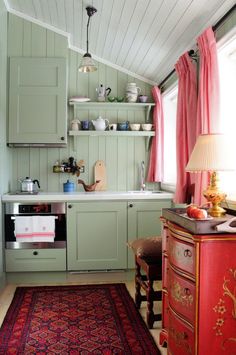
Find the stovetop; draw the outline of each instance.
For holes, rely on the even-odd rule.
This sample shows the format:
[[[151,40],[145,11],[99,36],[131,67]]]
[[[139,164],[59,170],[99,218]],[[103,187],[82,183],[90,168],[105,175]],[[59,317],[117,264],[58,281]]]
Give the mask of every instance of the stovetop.
[[[11,192],[8,194],[13,195],[37,195],[38,193],[38,191],[29,192],[15,191],[16,192]]]

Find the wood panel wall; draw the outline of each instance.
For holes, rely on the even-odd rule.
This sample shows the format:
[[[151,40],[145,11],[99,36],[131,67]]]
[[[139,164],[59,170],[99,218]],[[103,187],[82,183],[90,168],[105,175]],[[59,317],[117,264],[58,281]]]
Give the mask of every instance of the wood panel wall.
[[[11,148],[12,160],[12,175],[10,183],[10,190],[16,190],[19,186],[18,179],[28,176],[34,179],[39,179],[42,191],[63,191],[63,184],[68,178],[76,182],[76,178],[68,174],[56,174],[52,172],[52,167],[55,162],[64,160],[71,156],[78,160],[85,159],[85,173],[80,176],[87,183],[92,183],[94,179],[94,165],[96,161],[101,159],[105,161],[107,170],[108,190],[131,190],[139,188],[139,167],[142,160],[148,163],[148,154],[145,148],[145,137],[100,137],[78,137],[74,146],[72,137],[68,137],[68,148]],[[8,32],[8,56],[41,57],[66,57],[68,61],[68,98],[74,95],[85,95],[90,97],[91,101],[96,101],[96,88],[100,83],[112,89],[112,96],[125,95],[125,87],[128,82],[136,82],[141,89],[143,94],[147,94],[151,99],[151,86],[101,63],[97,63],[99,70],[90,74],[78,73],[78,68],[82,55],[67,48],[67,38],[13,15],[9,13]],[[100,115],[111,122],[121,122],[127,120],[141,123],[145,121],[145,110],[95,111],[85,111],[76,113],[77,118],[81,119],[85,118],[94,119]],[[68,106],[68,117],[64,118],[68,120],[68,130],[73,116],[73,109]],[[81,184],[76,190],[82,190]]]

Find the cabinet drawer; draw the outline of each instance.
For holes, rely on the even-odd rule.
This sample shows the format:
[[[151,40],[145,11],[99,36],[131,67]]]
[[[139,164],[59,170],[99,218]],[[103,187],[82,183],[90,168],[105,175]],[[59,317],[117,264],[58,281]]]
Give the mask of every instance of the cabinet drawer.
[[[170,266],[168,273],[168,287],[169,303],[176,312],[180,314],[194,326],[195,312],[195,284],[192,282],[182,277],[174,272]]]
[[[169,236],[168,243],[168,248],[169,262],[174,266],[192,275],[193,276],[195,276],[195,249],[193,245],[189,243],[188,243],[178,240],[172,236]]]
[[[169,317],[168,340],[168,354],[177,355],[186,355],[195,354],[194,349],[194,333],[193,329],[184,322],[178,317],[175,314],[170,307],[169,312]]]
[[[30,249],[26,249],[28,250],[23,249],[13,250],[8,249],[5,250],[6,266],[6,272],[15,272],[48,271],[66,271],[66,249],[34,249],[36,250]]]

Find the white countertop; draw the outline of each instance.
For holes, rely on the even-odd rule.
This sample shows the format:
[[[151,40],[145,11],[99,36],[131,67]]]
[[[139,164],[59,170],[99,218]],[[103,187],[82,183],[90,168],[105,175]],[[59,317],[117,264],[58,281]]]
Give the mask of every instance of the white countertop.
[[[167,192],[163,191],[159,192],[145,191],[144,192],[138,191],[96,191],[94,192],[72,192],[68,193],[60,192],[40,192],[36,194],[25,195],[8,193],[1,196],[3,202],[27,202],[25,201],[35,202],[40,201],[45,202],[49,202],[86,201],[112,200],[153,200],[172,199],[174,194]]]

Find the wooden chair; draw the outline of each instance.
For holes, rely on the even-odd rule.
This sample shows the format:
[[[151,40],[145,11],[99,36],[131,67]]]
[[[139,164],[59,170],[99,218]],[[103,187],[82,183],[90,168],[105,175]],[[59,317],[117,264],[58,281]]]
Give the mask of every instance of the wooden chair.
[[[159,290],[155,291],[153,287],[154,282],[162,279],[162,237],[149,237],[135,240],[129,243],[129,245],[132,249],[134,253],[135,257],[135,303],[137,308],[140,309],[141,303],[143,301],[147,301],[147,307],[146,318],[149,329],[153,328],[154,321],[161,321],[161,314],[154,314],[153,308],[154,304],[154,301],[161,301],[162,297],[162,292]],[[141,295],[141,289],[145,290],[145,295]]]

